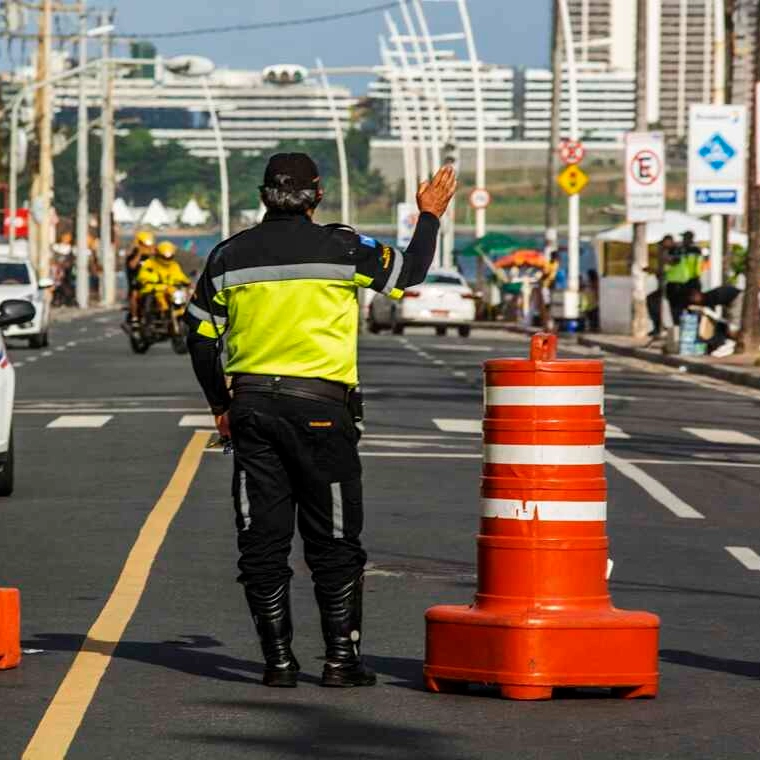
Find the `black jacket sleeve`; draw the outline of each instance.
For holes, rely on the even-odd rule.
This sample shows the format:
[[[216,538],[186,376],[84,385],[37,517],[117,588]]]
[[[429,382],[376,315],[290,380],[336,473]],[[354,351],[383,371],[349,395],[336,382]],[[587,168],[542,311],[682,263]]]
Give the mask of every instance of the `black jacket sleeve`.
[[[424,211],[420,216],[412,239],[404,255],[404,264],[399,283],[402,288],[419,284],[424,281],[435,255],[437,239],[440,224],[439,220],[435,215]]]
[[[214,339],[207,338],[197,333],[191,333],[188,338],[188,347],[194,371],[199,382],[213,414],[220,415],[229,409],[231,398],[226,383],[221,360],[221,342]]]

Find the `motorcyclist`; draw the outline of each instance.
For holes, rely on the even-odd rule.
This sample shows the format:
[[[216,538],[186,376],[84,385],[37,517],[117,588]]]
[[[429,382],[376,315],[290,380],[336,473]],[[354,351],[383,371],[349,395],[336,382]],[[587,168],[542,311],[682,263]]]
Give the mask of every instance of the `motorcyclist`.
[[[131,249],[126,259],[125,267],[128,289],[129,320],[135,323],[139,317],[140,286],[138,282],[138,273],[141,267],[156,251],[155,238],[152,232],[146,231],[141,231],[137,233]]]
[[[155,298],[158,309],[161,313],[168,311],[171,301],[171,297],[176,288],[191,285],[190,280],[175,257],[177,249],[176,245],[169,241],[163,241],[157,245],[156,253],[145,261],[141,266],[137,274],[137,279],[140,300],[151,294]]]

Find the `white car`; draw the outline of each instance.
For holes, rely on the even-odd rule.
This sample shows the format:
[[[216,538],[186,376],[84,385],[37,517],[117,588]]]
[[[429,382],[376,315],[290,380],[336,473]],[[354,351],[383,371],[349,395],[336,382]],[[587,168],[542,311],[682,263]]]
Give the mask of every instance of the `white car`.
[[[27,300],[7,300],[0,303],[0,496],[9,496],[13,489],[14,460],[12,420],[15,390],[15,375],[13,367],[7,355],[2,333],[5,328],[34,320],[34,306]]]
[[[25,258],[16,258],[0,255],[0,302],[9,299],[20,299],[29,301],[36,309],[32,320],[21,324],[15,324],[4,331],[6,337],[27,339],[31,348],[41,348],[48,345],[48,336],[50,313],[49,300],[45,291],[54,285],[52,280],[46,278],[38,280],[35,272],[29,260]]]
[[[378,296],[373,299],[369,310],[368,325],[370,332],[376,333],[383,329],[391,329],[394,334],[402,334],[405,326],[434,326],[437,335],[444,335],[449,327],[457,327],[460,336],[465,337],[469,336],[472,323],[475,319],[476,309],[475,294],[462,276],[456,270],[430,269],[423,283],[408,288],[400,301],[395,301],[385,296]]]

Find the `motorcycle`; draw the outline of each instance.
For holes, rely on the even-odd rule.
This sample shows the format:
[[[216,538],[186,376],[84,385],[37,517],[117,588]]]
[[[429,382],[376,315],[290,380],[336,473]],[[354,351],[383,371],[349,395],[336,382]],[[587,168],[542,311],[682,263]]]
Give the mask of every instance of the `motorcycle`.
[[[175,353],[181,355],[188,352],[186,341],[188,332],[187,326],[182,318],[189,300],[189,292],[187,287],[178,287],[160,286],[152,293],[148,293],[141,298],[140,320],[129,329],[130,345],[134,353],[145,354],[153,344],[169,340]]]

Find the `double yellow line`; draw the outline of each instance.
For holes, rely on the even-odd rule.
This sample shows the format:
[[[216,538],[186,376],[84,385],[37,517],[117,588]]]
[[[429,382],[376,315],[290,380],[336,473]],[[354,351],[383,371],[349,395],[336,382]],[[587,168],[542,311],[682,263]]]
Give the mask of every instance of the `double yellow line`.
[[[169,483],[147,518],[128,557],[113,591],[97,619],[89,631],[87,637],[49,706],[22,756],[22,760],[57,760],[65,757],[126,627],[133,615],[146,586],[152,566],[170,525],[182,504],[200,464],[209,433],[195,432],[183,453]]]

